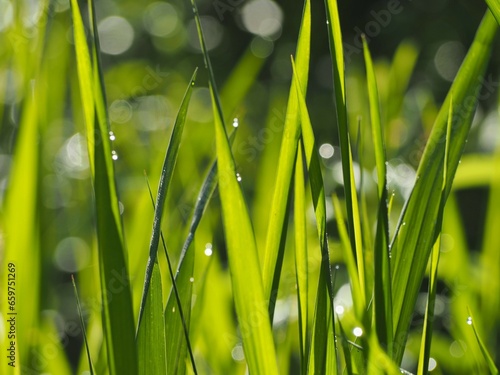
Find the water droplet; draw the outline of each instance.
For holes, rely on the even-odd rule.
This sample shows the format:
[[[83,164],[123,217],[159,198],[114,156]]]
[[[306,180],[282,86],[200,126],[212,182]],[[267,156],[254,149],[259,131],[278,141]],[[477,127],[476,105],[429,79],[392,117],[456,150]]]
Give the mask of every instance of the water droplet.
[[[467,321],[466,321],[468,325],[472,325],[472,317],[469,316],[467,319]]]
[[[236,177],[238,182],[241,182],[242,179],[240,174],[238,173],[237,172]]]
[[[459,164],[461,164],[461,160],[459,160]]]
[[[233,121],[233,127],[236,128],[239,126],[238,118],[234,118]]]
[[[204,253],[207,256],[211,256],[213,254],[212,245],[211,243],[207,243],[206,246]]]
[[[194,281],[194,277],[192,277],[189,279],[192,284]]]
[[[118,161],[118,156],[116,152],[116,151],[113,150],[112,153],[112,159],[116,161],[117,159]]]
[[[363,331],[361,327],[355,327],[353,330],[353,332],[354,336],[359,337],[361,337],[363,335]]]
[[[175,310],[175,305],[172,309],[172,313],[175,313],[176,309]]]
[[[112,131],[110,131],[109,134],[109,138],[111,141],[115,141],[116,139],[116,137]]]
[[[428,369],[429,372],[434,370],[437,366],[437,362],[434,358],[430,357],[432,358],[429,358]]]
[[[337,270],[339,270],[340,266],[338,265],[336,265],[335,268]]]
[[[340,305],[336,305],[338,306],[335,306],[335,311],[337,315],[341,315],[343,314],[345,310],[344,306]]]
[[[402,225],[405,226],[406,224],[406,222],[403,222]]]

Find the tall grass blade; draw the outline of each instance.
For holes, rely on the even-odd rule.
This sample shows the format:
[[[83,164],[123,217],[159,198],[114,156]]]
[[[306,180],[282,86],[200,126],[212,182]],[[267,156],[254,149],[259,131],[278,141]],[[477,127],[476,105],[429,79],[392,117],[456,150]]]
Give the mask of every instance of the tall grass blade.
[[[364,258],[362,252],[361,229],[359,214],[358,201],[352,165],[352,154],[349,133],[346,98],[344,57],[341,30],[337,4],[337,0],[325,0],[329,38],[330,50],[333,66],[333,75],[335,99],[335,105],[341,152],[344,189],[347,209],[348,231],[352,249],[356,255],[357,265],[359,269],[358,276],[362,288],[361,292],[362,304],[366,304]]]
[[[87,335],[84,321],[79,297],[75,281],[73,275],[71,275],[72,283],[74,290],[76,300],[77,304],[78,313],[80,318],[80,322],[82,330],[83,338],[87,356],[89,364],[89,370],[91,375],[94,375],[95,373],[94,367],[90,352],[89,344],[87,339]]]
[[[87,137],[93,138],[87,143],[94,148],[89,150],[95,197],[99,259],[103,308],[103,321],[108,357],[109,371],[111,375],[126,373],[137,374],[137,360],[133,329],[134,323],[132,308],[132,301],[128,283],[118,291],[112,286],[118,277],[128,281],[122,225],[119,211],[110,141],[108,136],[109,128],[106,111],[104,88],[99,78],[100,74],[100,67],[94,59],[95,66],[91,66],[89,48],[84,37],[85,31],[77,1],[71,0],[75,35],[80,35],[75,40],[75,47],[79,66],[78,75],[87,128]],[[94,58],[97,53],[95,47],[99,42],[95,33],[92,48]],[[91,6],[91,21],[96,19]],[[89,79],[93,84],[89,90],[88,83]]]
[[[436,228],[437,238],[431,253],[431,259],[428,296],[426,309],[424,318],[424,322],[417,374],[422,375],[426,373],[429,365],[433,324],[434,320],[434,310],[436,298],[438,269],[441,247],[441,231],[443,223],[443,219],[445,208],[446,198],[445,194],[448,169],[449,149],[451,138],[451,129],[453,114],[453,99],[451,96],[447,124],[445,151],[443,163],[443,177],[441,191],[441,199],[439,203],[439,209]]]
[[[391,355],[392,351],[392,342],[393,336],[391,277],[389,251],[389,224],[387,194],[387,185],[386,156],[383,131],[381,121],[378,89],[371,55],[365,38],[363,38],[363,43],[365,63],[367,76],[367,86],[369,102],[372,134],[375,155],[377,175],[378,195],[378,207],[377,224],[374,251],[374,310],[375,330],[382,346],[386,347],[387,352]]]
[[[431,133],[417,172],[417,178],[411,195],[404,208],[391,246],[394,265],[392,269],[393,306],[395,338],[394,349],[394,358],[397,364],[401,361],[406,341],[408,328],[431,249],[437,237],[435,225],[440,209],[440,201],[446,198],[451,188],[451,184],[456,171],[469,130],[477,101],[477,93],[481,86],[481,78],[487,63],[491,48],[492,41],[498,26],[491,13],[487,12],[477,32],[476,37],[459,71],[447,97],[440,110]],[[451,98],[453,92],[454,112],[451,128],[451,135],[449,147],[449,158],[445,192],[442,195],[443,171],[443,160],[445,156],[445,145],[448,114]],[[405,223],[410,229],[400,230]]]
[[[314,134],[305,99],[305,93],[301,91],[301,80],[298,74],[293,58],[291,59],[294,78],[298,83],[296,86],[300,115],[302,133],[302,137],[312,196],[316,219],[317,230],[320,243],[321,259],[321,274],[325,277],[320,279],[320,283],[318,286],[318,291],[316,311],[316,332],[322,328],[326,333],[320,342],[317,337],[311,351],[318,350],[319,345],[324,346],[322,350],[326,350],[325,365],[328,369],[330,367],[336,369],[337,364],[335,350],[335,327],[333,313],[334,309],[333,302],[334,295],[332,274],[328,244],[328,238],[326,228],[326,204],[323,179]],[[318,315],[330,317],[330,321],[318,320]],[[324,304],[322,300],[327,292],[329,299],[329,303]],[[334,356],[328,355],[328,353],[333,348]],[[331,325],[331,332],[328,330]]]
[[[141,321],[149,287],[154,264],[156,260],[161,229],[161,224],[164,207],[169,185],[173,174],[183,131],[189,104],[196,76],[197,71],[195,70],[185,93],[176,118],[165,157],[160,178],[157,197],[155,207],[155,215],[153,225],[152,235],[150,244],[148,261],[146,269],[144,285],[139,314],[138,327],[140,327]]]
[[[265,295],[271,299],[270,306],[272,310],[277,294],[277,284],[280,276],[274,274],[281,269],[282,256],[277,255],[284,252],[279,249],[283,248],[286,230],[285,220],[286,216],[289,192],[292,180],[292,175],[296,157],[298,141],[301,132],[297,94],[296,87],[299,83],[294,79],[292,79],[285,118],[284,131],[280,152],[274,192],[269,215],[270,219],[266,239],[266,243],[263,256],[263,282]],[[301,92],[305,93],[308,80],[310,47],[311,19],[310,0],[305,0],[304,7],[296,54],[297,58],[297,73],[300,78]]]
[[[195,2],[192,0],[193,7],[199,38],[207,68],[209,72],[209,87],[211,95],[214,118],[218,164],[218,182],[221,200],[223,224],[227,246],[229,266],[231,273],[232,286],[239,326],[245,328],[247,333],[243,335],[243,346],[247,363],[250,373],[261,374],[279,374],[278,369],[270,321],[268,316],[267,301],[264,290],[253,230],[248,211],[236,174],[235,165],[225,127],[223,114],[215,85],[215,80],[205,42],[203,31]]]
[[[35,286],[39,287],[41,258],[39,240],[38,210],[39,190],[38,168],[40,164],[38,135],[39,131],[39,124],[37,117],[39,113],[38,88],[34,88],[33,92],[29,93],[24,105],[15,147],[13,158],[16,167],[12,170],[9,179],[9,186],[2,209],[2,222],[5,238],[5,251],[3,255],[1,275],[2,318],[7,329],[7,319],[13,318],[9,314],[15,314],[22,313],[22,319],[17,319],[16,332],[16,355],[18,363],[28,362],[30,345],[33,330],[38,324],[38,311],[40,304],[39,294],[30,292]],[[11,345],[6,331],[0,342],[3,356],[9,353],[8,349]],[[19,368],[6,365],[8,361],[4,356],[1,367],[6,374],[15,374]],[[10,295],[12,302],[12,293],[15,293],[15,306],[7,305]],[[8,281],[12,281],[14,276],[14,284],[7,285]]]
[[[301,374],[306,374],[307,368],[307,358],[309,350],[309,332],[308,327],[309,321],[308,300],[309,302],[308,283],[308,258],[306,214],[305,194],[304,164],[302,155],[303,151],[302,143],[299,143],[299,148],[297,152],[294,181],[294,210],[295,226],[294,230],[295,238],[295,268],[296,274],[299,326],[299,346],[301,369]]]
[[[469,316],[467,323],[472,326],[473,331],[475,336],[477,340],[481,351],[486,362],[491,375],[498,375],[499,371],[495,364],[495,363],[489,352],[488,348],[477,331],[475,324],[475,320],[473,316],[469,307],[467,307]]]

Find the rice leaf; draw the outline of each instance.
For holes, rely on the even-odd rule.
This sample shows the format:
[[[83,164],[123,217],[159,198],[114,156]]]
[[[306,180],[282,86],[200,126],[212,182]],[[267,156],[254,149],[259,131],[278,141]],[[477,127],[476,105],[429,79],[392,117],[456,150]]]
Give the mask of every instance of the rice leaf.
[[[280,276],[275,274],[281,270],[282,257],[279,256],[284,245],[283,243],[286,236],[286,226],[285,222],[289,192],[292,180],[292,175],[296,157],[298,142],[301,132],[296,85],[300,84],[293,77],[290,90],[285,118],[284,131],[279,157],[272,203],[270,208],[265,250],[263,256],[263,282],[265,295],[271,299],[270,307],[272,311],[277,294],[277,286]],[[310,0],[305,0],[301,26],[297,46],[297,73],[300,78],[301,92],[305,93],[308,81],[311,23]]]
[[[476,37],[438,114],[417,172],[417,178],[411,195],[401,215],[391,247],[394,266],[392,268],[393,312],[395,340],[394,347],[394,358],[397,364],[401,361],[406,341],[408,329],[418,293],[433,244],[437,236],[435,227],[439,212],[441,199],[445,200],[451,188],[451,184],[456,171],[469,130],[477,101],[477,93],[480,88],[482,75],[486,66],[491,49],[492,41],[498,26],[491,13],[487,12],[477,32]],[[445,156],[445,146],[448,112],[451,98],[453,92],[454,112],[451,128],[451,135],[449,147],[449,159],[445,192],[442,195],[443,171],[443,160]],[[402,225],[408,225],[409,230],[401,230]]]
[[[383,131],[381,122],[378,89],[372,60],[365,37],[363,39],[364,54],[367,77],[367,85],[369,102],[373,144],[374,146],[377,174],[378,196],[379,205],[378,209],[376,233],[374,249],[374,295],[373,293],[375,328],[376,332],[382,346],[386,348],[388,353],[391,355],[393,334],[391,282],[391,277],[389,251],[389,223],[387,195],[387,185],[386,156]]]
[[[175,166],[176,161],[181,140],[192,90],[196,77],[197,71],[195,70],[185,93],[175,121],[163,165],[158,188],[158,193],[155,206],[155,215],[153,225],[152,235],[150,244],[148,261],[146,269],[144,285],[139,314],[138,327],[140,327],[143,312],[145,305],[154,264],[156,260],[161,229],[161,224],[165,201]]]
[[[305,374],[307,370],[307,358],[309,349],[308,310],[308,277],[309,273],[308,268],[308,259],[307,236],[306,215],[305,192],[304,167],[302,154],[303,152],[302,143],[299,143],[299,148],[297,154],[294,181],[294,209],[295,227],[294,231],[295,237],[295,265],[297,289],[297,295],[299,322],[298,321],[299,331],[299,346],[301,369],[301,374]]]
[[[341,29],[338,12],[337,0],[325,0],[329,38],[330,50],[333,66],[333,75],[335,99],[335,104],[341,152],[343,178],[348,224],[347,229],[349,238],[351,243],[350,247],[356,256],[356,262],[358,270],[357,275],[361,287],[359,297],[361,298],[360,303],[366,305],[364,258],[362,251],[361,230],[358,201],[352,164],[352,154],[349,133],[347,111],[345,81],[344,70],[345,72]]]
[[[271,328],[260,268],[253,230],[248,211],[236,174],[235,165],[224,123],[224,117],[215,85],[215,80],[206,46],[200,19],[195,2],[192,0],[193,9],[197,26],[199,38],[206,66],[209,72],[209,86],[212,102],[216,140],[216,146],[218,162],[218,182],[221,200],[223,224],[227,246],[229,266],[237,316],[240,327],[244,327],[246,332],[243,336],[243,346],[247,363],[250,373],[261,374],[278,374],[278,370]]]
[[[92,137],[93,141],[88,141],[89,146],[93,144],[93,151],[89,151],[94,188],[101,287],[103,306],[103,321],[108,357],[109,371],[111,375],[124,373],[137,374],[137,360],[133,329],[134,323],[132,308],[132,301],[129,287],[121,218],[119,212],[117,192],[114,178],[114,170],[109,137],[109,125],[107,121],[104,88],[99,80],[100,70],[99,63],[92,67],[89,62],[90,53],[84,36],[85,32],[79,8],[76,0],[71,1],[75,34],[82,36],[75,39],[75,46],[79,67],[79,81],[84,112],[88,112],[85,116],[87,127],[87,137]],[[125,286],[118,291],[113,285],[118,277],[125,280]],[[98,37],[95,33],[93,43],[93,55],[97,53],[94,46],[98,43]],[[89,91],[87,79],[94,83]],[[96,19],[91,6],[91,20]]]

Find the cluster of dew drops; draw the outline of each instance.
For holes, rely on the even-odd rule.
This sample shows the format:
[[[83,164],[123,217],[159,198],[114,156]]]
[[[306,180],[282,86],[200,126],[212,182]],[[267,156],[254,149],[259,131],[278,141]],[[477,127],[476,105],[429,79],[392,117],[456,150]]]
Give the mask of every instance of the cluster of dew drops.
[[[116,139],[116,137],[113,131],[109,131],[109,138],[111,142],[115,141]],[[111,156],[114,161],[118,160],[118,155],[116,151],[114,150],[111,151]]]

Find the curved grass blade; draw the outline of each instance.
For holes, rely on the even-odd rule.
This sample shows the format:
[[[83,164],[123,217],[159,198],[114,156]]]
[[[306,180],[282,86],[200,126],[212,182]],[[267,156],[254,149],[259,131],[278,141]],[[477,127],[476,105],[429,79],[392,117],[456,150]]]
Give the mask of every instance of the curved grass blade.
[[[206,66],[209,72],[209,87],[211,95],[214,119],[218,165],[218,178],[222,209],[222,216],[228,254],[228,258],[236,310],[239,324],[249,328],[247,334],[243,336],[243,346],[250,373],[259,374],[279,374],[278,370],[272,333],[262,279],[253,230],[248,211],[239,183],[236,177],[235,165],[225,127],[223,114],[215,85],[215,80],[206,46],[199,16],[195,2],[192,0],[195,19]]]
[[[89,345],[87,338],[87,336],[80,302],[76,285],[73,274],[71,277],[72,283],[74,290],[75,296],[77,303],[78,314],[79,314],[83,337],[89,364],[89,370],[91,375],[94,375],[95,373],[94,367],[90,352]]]
[[[277,285],[279,281],[279,274],[275,275],[281,269],[282,257],[280,249],[283,249],[286,236],[286,227],[285,223],[289,192],[292,180],[292,176],[297,150],[297,146],[301,131],[296,86],[300,84],[293,77],[291,85],[285,118],[284,133],[281,146],[276,177],[276,183],[269,215],[270,217],[263,258],[263,282],[265,295],[271,298],[270,304],[271,314],[277,294]],[[297,72],[302,86],[300,90],[305,93],[308,81],[310,46],[311,21],[310,0],[305,0],[304,7],[296,54],[297,58]]]
[[[85,39],[85,32],[79,8],[76,0],[71,1],[75,35],[81,36],[75,39],[75,48],[79,66],[78,75],[87,128],[87,136],[94,140],[88,140],[89,145],[93,145],[89,152],[92,169],[95,200],[102,298],[103,302],[103,321],[106,343],[109,371],[111,375],[126,373],[131,374],[137,374],[137,360],[134,336],[134,319],[132,309],[132,300],[129,286],[121,219],[119,212],[118,201],[110,142],[108,134],[109,130],[105,102],[104,87],[99,79],[100,73],[100,67],[96,58],[97,52],[95,48],[98,43],[98,35],[94,34],[92,49],[95,66],[91,67],[89,48]],[[117,278],[125,280],[125,286],[118,291],[113,286]],[[93,6],[90,2],[90,17],[91,21],[95,19]],[[87,80],[93,83],[89,91]]]
[[[195,70],[186,91],[176,118],[167,150],[160,178],[157,198],[155,206],[155,215],[153,225],[152,235],[149,250],[149,256],[145,276],[144,287],[141,302],[138,321],[138,329],[140,326],[143,312],[145,305],[151,277],[153,271],[153,267],[157,257],[157,253],[160,236],[162,216],[166,197],[168,192],[168,188],[172,177],[182,136],[188,108],[197,72],[197,70]]]
[[[488,349],[484,343],[484,342],[478,333],[474,322],[475,322],[474,318],[469,307],[467,307],[469,315],[468,322],[472,327],[475,336],[477,340],[485,360],[492,375],[498,375],[499,373],[498,368],[497,368],[493,359],[489,353]]]
[[[375,330],[382,346],[386,347],[388,354],[392,356],[393,325],[392,316],[392,303],[391,276],[389,256],[389,224],[387,194],[387,187],[386,156],[383,131],[381,122],[378,89],[372,60],[365,37],[363,43],[365,63],[367,76],[367,86],[370,110],[370,116],[377,172],[379,206],[378,207],[377,224],[374,248],[374,308]]]
[[[437,236],[435,225],[439,212],[441,199],[446,200],[459,162],[472,121],[477,100],[477,94],[481,87],[481,79],[490,54],[492,42],[498,26],[491,13],[487,12],[478,30],[474,41],[459,71],[447,97],[442,106],[434,125],[417,172],[417,179],[411,195],[404,208],[391,246],[394,265],[392,269],[394,331],[395,337],[393,357],[397,364],[401,362],[406,342],[408,329],[418,293],[425,271],[431,249]],[[443,160],[445,156],[445,148],[443,144],[446,139],[448,113],[452,92],[455,109],[452,121],[449,148],[449,157],[445,193],[441,192],[443,180]],[[412,230],[400,230],[404,223]]]

